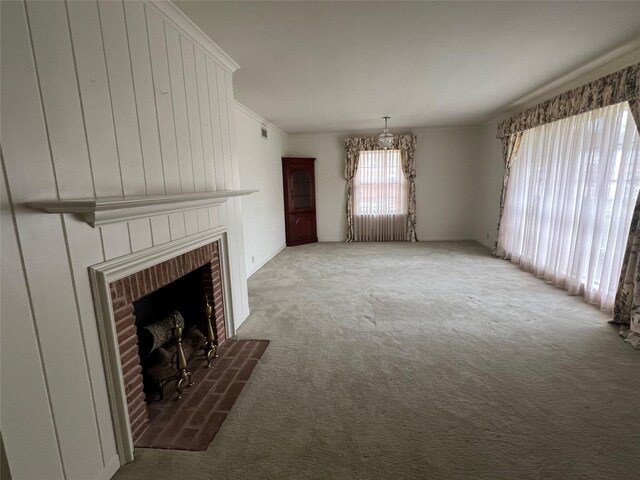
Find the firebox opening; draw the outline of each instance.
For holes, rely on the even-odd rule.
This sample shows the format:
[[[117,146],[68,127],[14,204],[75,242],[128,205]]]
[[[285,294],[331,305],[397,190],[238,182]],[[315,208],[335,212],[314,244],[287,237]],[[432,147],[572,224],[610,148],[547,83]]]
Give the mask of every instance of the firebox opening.
[[[182,343],[188,361],[193,355],[203,352],[206,331],[206,302],[203,278],[206,268],[211,268],[208,264],[181,277],[169,284],[133,302],[134,312],[138,338],[138,347],[141,361],[145,402],[150,403],[163,397],[163,380],[176,374],[176,354],[177,348],[173,331],[173,314],[179,312],[178,320],[184,319]]]

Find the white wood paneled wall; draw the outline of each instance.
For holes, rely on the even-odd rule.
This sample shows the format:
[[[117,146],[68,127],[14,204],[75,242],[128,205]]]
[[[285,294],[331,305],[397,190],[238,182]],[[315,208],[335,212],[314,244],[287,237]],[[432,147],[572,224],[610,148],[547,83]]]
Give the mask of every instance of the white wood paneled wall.
[[[1,2],[2,202],[1,402],[0,424],[13,479],[80,479],[109,478],[119,466],[114,439],[87,267],[98,263],[222,225],[228,225],[232,262],[233,308],[237,325],[248,315],[239,198],[221,206],[93,228],[71,216],[45,214],[27,209],[24,202],[38,200],[181,193],[239,188],[235,151],[232,69],[214,53],[188,21],[176,24],[164,12],[175,7],[140,1],[51,1]]]

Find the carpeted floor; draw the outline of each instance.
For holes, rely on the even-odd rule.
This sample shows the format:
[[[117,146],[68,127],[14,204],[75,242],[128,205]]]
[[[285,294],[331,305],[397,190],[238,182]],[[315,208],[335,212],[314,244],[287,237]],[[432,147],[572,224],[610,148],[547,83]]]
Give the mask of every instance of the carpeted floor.
[[[598,309],[520,270],[517,266],[490,257],[486,249],[474,243],[373,244],[315,244],[286,249],[249,280],[252,315],[240,329],[239,338],[264,338],[272,341],[213,442],[205,453],[138,449],[135,462],[122,468],[114,478],[134,480],[287,479],[427,479],[431,480],[630,479],[640,476],[640,428],[638,422],[640,394],[640,352],[627,345]]]

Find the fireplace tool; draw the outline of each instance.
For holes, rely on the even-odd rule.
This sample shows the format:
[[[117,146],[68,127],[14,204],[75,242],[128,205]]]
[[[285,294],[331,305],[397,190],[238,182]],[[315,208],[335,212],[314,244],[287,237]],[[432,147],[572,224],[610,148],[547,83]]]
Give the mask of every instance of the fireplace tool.
[[[182,345],[182,327],[178,322],[176,317],[174,317],[174,334],[177,346],[176,359],[178,373],[176,377],[177,381],[175,389],[178,394],[177,399],[178,400],[182,397],[183,385],[188,378],[187,386],[191,386],[195,383],[192,380],[192,373],[186,369],[188,366]]]
[[[182,397],[182,393],[185,386],[191,386],[195,383],[192,380],[192,373],[188,369],[188,365],[182,343],[182,337],[184,320],[179,312],[175,311],[169,318],[173,325],[172,331],[174,339],[176,343],[176,349],[175,358],[177,373],[169,377],[159,380],[158,384],[160,391],[161,399],[163,396],[163,387],[167,382],[176,381],[175,390],[178,395],[176,401]]]
[[[207,368],[211,368],[212,360],[218,356],[217,350],[218,346],[218,342],[217,329],[213,327],[212,318],[213,309],[209,302],[209,298],[205,294],[205,312],[207,324],[207,336],[206,334],[207,341],[204,347],[207,360]]]

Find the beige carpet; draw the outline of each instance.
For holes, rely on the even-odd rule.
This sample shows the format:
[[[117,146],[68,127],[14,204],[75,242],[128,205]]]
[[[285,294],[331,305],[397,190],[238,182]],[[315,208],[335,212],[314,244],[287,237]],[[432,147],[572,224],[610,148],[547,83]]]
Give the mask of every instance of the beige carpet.
[[[493,479],[600,479],[607,480],[640,478],[640,353],[624,342],[598,309],[524,272],[508,262],[491,258],[487,249],[473,243],[316,244],[286,249],[249,280],[252,315],[240,329],[239,338],[264,338],[272,341],[217,436],[205,453],[137,449],[135,462],[122,468],[115,479],[208,479]]]

